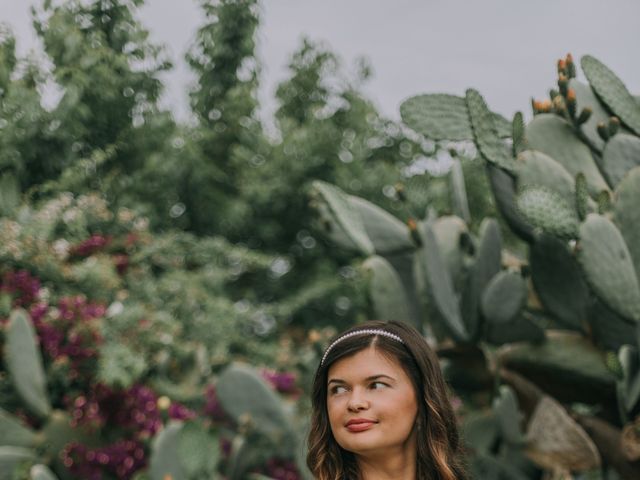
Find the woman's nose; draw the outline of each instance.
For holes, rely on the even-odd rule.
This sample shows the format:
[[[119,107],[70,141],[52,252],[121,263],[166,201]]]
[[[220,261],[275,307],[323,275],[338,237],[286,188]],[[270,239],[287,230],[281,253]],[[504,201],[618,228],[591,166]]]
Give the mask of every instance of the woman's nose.
[[[368,409],[370,405],[369,401],[363,393],[358,391],[359,390],[354,390],[349,399],[348,406],[349,411],[357,411],[364,410]]]

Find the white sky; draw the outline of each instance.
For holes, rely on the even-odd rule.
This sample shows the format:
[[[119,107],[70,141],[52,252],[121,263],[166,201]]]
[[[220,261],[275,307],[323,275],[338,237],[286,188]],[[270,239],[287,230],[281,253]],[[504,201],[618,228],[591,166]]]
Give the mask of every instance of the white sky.
[[[350,67],[358,56],[368,57],[375,74],[364,89],[385,115],[398,119],[399,103],[414,94],[442,92],[462,95],[467,87],[477,88],[486,98],[491,108],[509,117],[517,110],[523,110],[529,117],[531,96],[542,98],[555,83],[555,60],[570,51],[576,59],[587,53],[594,55],[616,72],[634,94],[640,94],[640,58],[637,53],[640,45],[640,0],[470,0],[262,0],[258,53],[262,66],[262,82],[260,96],[267,115],[274,108],[273,95],[276,83],[286,77],[286,64],[304,35],[324,42],[343,59],[345,66]],[[148,0],[140,15],[155,41],[166,45],[176,67],[166,78],[167,91],[163,101],[181,118],[185,118],[188,107],[186,90],[190,77],[183,56],[202,17],[196,0]],[[30,0],[0,0],[0,20],[10,24],[18,40],[18,48],[21,54],[37,46],[29,17]]]

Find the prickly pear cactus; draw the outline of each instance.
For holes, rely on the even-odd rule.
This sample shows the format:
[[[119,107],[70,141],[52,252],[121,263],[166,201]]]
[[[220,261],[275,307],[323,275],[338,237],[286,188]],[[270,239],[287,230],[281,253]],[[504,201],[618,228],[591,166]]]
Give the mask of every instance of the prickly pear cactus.
[[[316,183],[314,201],[328,232],[365,256],[379,255],[363,262],[369,269],[379,264],[378,283],[372,283],[371,296],[382,295],[384,299],[372,299],[373,316],[385,319],[402,310],[394,307],[417,295],[421,307],[411,319],[438,343],[438,352],[446,361],[445,375],[479,411],[470,416],[466,440],[476,454],[470,465],[479,478],[540,478],[542,470],[563,476],[578,472],[605,479],[595,472],[604,464],[606,479],[616,471],[624,478],[640,478],[640,467],[619,454],[620,425],[640,417],[640,356],[640,179],[640,104],[610,69],[590,55],[580,61],[589,84],[576,80],[577,66],[570,55],[558,62],[557,88],[551,89],[549,100],[533,100],[533,118],[527,123],[519,112],[510,123],[492,113],[479,92],[469,88],[464,98],[441,94],[419,95],[406,100],[399,109],[406,126],[432,140],[473,141],[485,166],[495,203],[509,228],[525,242],[525,258],[505,251],[496,222],[484,222],[479,232],[453,228],[445,235],[433,233],[439,220],[434,217],[393,219],[385,211],[373,230],[364,213],[378,208],[361,199],[350,201],[359,208],[344,210],[346,194]],[[390,250],[379,247],[388,225],[388,237],[411,241],[398,250],[413,258],[413,280],[407,281],[406,266],[392,274],[396,259]],[[462,201],[465,197],[459,169],[452,170],[452,211],[458,212],[462,225],[468,221]],[[471,399],[480,388],[493,399],[493,406]],[[584,404],[580,411],[568,412],[571,403]],[[493,382],[479,380],[488,376]]]

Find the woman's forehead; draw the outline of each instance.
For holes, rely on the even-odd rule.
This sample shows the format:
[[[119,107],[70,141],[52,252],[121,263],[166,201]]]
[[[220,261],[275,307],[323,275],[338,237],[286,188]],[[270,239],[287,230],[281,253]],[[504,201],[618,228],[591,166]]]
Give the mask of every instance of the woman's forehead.
[[[378,375],[386,375],[396,379],[400,376],[406,376],[403,369],[397,360],[373,347],[369,347],[354,354],[340,359],[336,361],[329,367],[328,374],[328,381],[335,377],[344,380],[361,380]]]

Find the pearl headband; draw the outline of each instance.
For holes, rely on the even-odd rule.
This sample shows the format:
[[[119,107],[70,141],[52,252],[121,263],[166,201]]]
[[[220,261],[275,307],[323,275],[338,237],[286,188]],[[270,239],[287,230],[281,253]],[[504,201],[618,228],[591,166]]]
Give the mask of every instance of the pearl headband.
[[[356,335],[380,335],[385,336],[392,339],[404,344],[403,340],[397,335],[384,330],[378,329],[364,329],[358,330],[345,334],[337,339],[328,347],[323,356],[320,365],[322,366],[331,350],[340,342],[345,339],[349,338]]]

